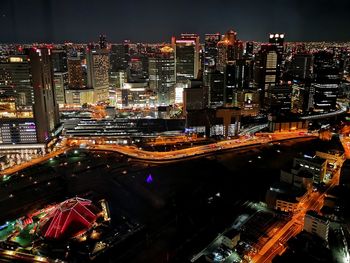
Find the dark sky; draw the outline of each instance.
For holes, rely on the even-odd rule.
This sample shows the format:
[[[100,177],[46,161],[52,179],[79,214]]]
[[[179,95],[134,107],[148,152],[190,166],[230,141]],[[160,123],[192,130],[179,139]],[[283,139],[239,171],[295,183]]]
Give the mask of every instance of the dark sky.
[[[155,42],[170,41],[170,36],[185,32],[197,33],[202,36],[206,33],[224,32],[230,28],[237,30],[239,39],[265,41],[269,32],[286,32],[286,41],[313,41],[326,40],[345,41],[350,40],[350,0],[226,0],[84,0],[0,0],[0,42],[61,42],[65,41],[82,42],[90,42],[96,40],[100,33],[105,33],[109,42],[118,42],[124,39],[129,39],[133,42]]]

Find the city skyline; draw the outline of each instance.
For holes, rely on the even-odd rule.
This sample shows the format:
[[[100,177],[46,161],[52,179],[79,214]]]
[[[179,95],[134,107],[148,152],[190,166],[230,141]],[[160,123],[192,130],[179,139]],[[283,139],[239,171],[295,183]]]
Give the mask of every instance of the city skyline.
[[[79,0],[74,2],[33,0],[29,5],[17,0],[4,0],[0,10],[2,35],[0,39],[0,43],[49,42],[93,42],[97,34],[104,33],[110,42],[119,42],[126,38],[138,42],[168,42],[172,35],[178,35],[182,32],[197,33],[202,37],[207,33],[225,32],[228,28],[232,28],[239,33],[239,38],[243,40],[250,40],[265,41],[267,34],[271,32],[284,32],[288,37],[288,41],[345,41],[349,40],[346,34],[346,25],[350,23],[350,19],[346,14],[346,10],[350,7],[350,3],[344,0],[338,1],[336,5],[331,5],[326,1],[275,1],[271,0],[262,2],[254,0],[247,2],[235,2],[223,0],[215,3],[205,0],[198,3],[198,1],[188,2],[181,0],[171,7],[158,0],[152,1],[152,3],[140,1],[129,1],[124,3],[108,0],[101,2],[83,1]]]
[[[2,0],[0,13],[0,262],[45,262],[210,263],[241,263],[350,262],[350,190],[350,41],[348,34],[350,0],[317,0],[183,1],[49,0]]]

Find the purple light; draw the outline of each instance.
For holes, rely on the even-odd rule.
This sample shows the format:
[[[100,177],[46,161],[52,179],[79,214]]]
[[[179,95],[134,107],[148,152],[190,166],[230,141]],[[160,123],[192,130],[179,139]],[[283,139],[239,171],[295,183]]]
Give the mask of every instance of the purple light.
[[[151,174],[150,173],[146,179],[146,182],[149,184],[153,182],[153,179]]]

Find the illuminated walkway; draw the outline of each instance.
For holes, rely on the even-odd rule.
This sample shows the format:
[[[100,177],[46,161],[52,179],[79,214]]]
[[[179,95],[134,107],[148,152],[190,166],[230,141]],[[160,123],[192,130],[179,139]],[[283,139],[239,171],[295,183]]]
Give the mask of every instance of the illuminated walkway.
[[[6,169],[0,172],[0,176],[4,175],[11,174],[15,173],[21,170],[29,167],[42,162],[49,160],[49,159],[54,157],[63,153],[70,148],[68,147],[64,147],[49,153],[43,156],[38,157],[31,160],[14,166]]]

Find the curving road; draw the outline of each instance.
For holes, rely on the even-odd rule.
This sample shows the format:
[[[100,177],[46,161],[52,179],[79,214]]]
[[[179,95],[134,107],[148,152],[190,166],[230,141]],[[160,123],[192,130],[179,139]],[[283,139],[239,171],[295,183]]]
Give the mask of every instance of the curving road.
[[[307,120],[321,119],[324,118],[333,117],[337,115],[342,114],[347,112],[347,106],[342,103],[338,103],[339,109],[336,111],[328,113],[321,114],[308,116],[300,117],[300,119]]]
[[[169,162],[178,161],[184,159],[198,157],[222,151],[227,150],[249,146],[256,146],[283,140],[305,138],[314,138],[318,136],[317,134],[313,134],[296,132],[287,132],[285,133],[263,133],[264,136],[254,137],[245,137],[243,136],[237,139],[227,140],[211,144],[172,151],[162,152],[152,152],[143,150],[134,146],[125,146],[113,144],[87,145],[88,149],[118,152],[119,153],[132,158],[152,163]],[[48,160],[63,153],[68,150],[77,148],[73,146],[64,146],[57,150],[27,162],[12,167],[0,172],[0,177],[6,175],[12,174],[31,166]]]
[[[189,158],[198,157],[222,151],[249,146],[257,146],[284,140],[289,140],[303,138],[314,138],[318,136],[314,134],[295,132],[291,132],[287,133],[263,134],[266,136],[252,137],[247,138],[242,136],[238,139],[226,140],[211,144],[172,151],[162,152],[154,152],[148,151],[132,146],[110,145],[89,145],[88,148],[95,150],[112,151],[120,153],[129,157],[153,163],[176,161]]]

